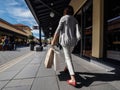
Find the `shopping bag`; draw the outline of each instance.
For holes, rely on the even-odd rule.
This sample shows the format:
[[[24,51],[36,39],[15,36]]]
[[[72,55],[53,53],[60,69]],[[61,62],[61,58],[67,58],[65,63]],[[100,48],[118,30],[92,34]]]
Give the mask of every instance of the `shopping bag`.
[[[54,54],[53,48],[49,48],[49,49],[46,55],[44,63],[46,68],[51,68],[53,64]]]
[[[64,67],[66,66],[65,63],[64,59],[61,55],[61,53],[57,50],[54,49],[54,54],[53,67],[55,71],[63,71]]]
[[[53,61],[54,70],[57,71],[60,69],[60,53],[58,53],[54,52],[54,63]]]

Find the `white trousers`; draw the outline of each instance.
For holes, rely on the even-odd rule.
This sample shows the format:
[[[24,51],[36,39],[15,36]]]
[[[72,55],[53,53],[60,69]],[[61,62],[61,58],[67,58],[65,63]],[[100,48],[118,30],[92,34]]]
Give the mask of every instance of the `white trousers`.
[[[63,47],[63,51],[64,53],[65,59],[69,73],[71,74],[69,75],[75,75],[73,66],[71,53],[73,49],[73,47],[63,46],[61,47]]]

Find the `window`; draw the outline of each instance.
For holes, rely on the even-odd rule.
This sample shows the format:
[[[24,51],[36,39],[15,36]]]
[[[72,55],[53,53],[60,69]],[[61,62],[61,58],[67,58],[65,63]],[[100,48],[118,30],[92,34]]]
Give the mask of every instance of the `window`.
[[[119,13],[120,9],[120,1],[118,0],[105,0],[105,6],[104,4],[105,8],[105,21],[106,23],[105,28],[106,26],[105,31],[105,39],[107,54],[107,58],[116,59],[116,60],[120,60],[120,11]]]

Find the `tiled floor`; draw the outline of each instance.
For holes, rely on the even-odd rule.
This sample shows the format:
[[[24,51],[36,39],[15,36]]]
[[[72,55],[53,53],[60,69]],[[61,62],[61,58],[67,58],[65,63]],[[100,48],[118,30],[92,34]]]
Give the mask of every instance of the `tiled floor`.
[[[74,87],[67,84],[66,80],[69,79],[69,74],[67,73],[59,72],[59,73],[54,71],[53,68],[49,69],[46,69],[44,66],[44,60],[46,55],[47,49],[48,48],[44,48],[44,50],[40,52],[36,52],[36,51],[29,52],[27,56],[25,55],[23,59],[24,59],[1,72],[0,73],[0,90],[120,90],[120,77],[115,70],[113,72],[109,71],[106,71],[106,69],[84,60],[74,55],[72,56],[73,58],[73,62],[75,70],[77,83],[78,84],[77,87]]]

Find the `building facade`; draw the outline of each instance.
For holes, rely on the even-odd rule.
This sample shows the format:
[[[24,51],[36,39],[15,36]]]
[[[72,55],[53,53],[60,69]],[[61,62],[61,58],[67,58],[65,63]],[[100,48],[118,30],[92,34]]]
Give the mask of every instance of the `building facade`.
[[[2,48],[2,44],[4,43],[2,43],[4,39],[5,35],[6,36],[9,38],[10,42],[11,43],[15,42],[17,45],[18,46],[22,46],[26,44],[27,42],[28,36],[32,34],[31,31],[31,30],[28,26],[23,29],[18,27],[16,27],[16,25],[11,24],[8,22],[0,18],[0,51]]]
[[[22,24],[14,24],[14,26],[18,28],[24,30],[22,31],[26,32],[26,34],[27,36],[32,35],[31,29],[32,30],[30,27]]]
[[[78,54],[83,57],[86,57],[86,59],[91,60],[100,61],[102,60],[108,62],[116,62],[120,61],[120,11],[120,4],[119,0],[82,0],[71,0],[70,5],[72,5],[74,8],[75,12],[75,16],[79,22],[81,27],[81,30],[82,38],[78,45],[76,46],[75,51]]]

